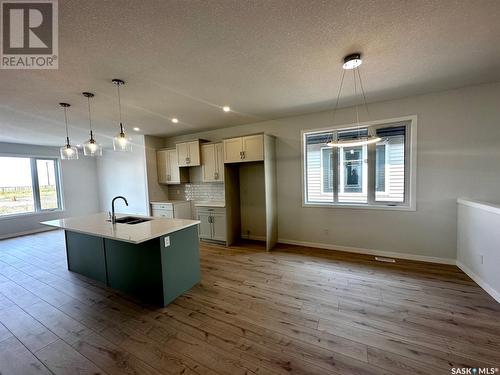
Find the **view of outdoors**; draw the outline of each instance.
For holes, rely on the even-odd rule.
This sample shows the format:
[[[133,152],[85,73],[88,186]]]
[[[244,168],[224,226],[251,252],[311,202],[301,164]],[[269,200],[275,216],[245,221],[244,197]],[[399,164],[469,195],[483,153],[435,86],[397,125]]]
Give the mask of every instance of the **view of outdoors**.
[[[49,209],[54,209],[58,207],[56,184],[55,168],[55,164],[54,160],[41,160],[36,160],[38,179],[39,188],[40,194],[40,205],[42,210]]]
[[[34,195],[34,189],[31,172],[31,158],[9,157],[0,157],[0,215],[4,215],[33,212],[36,211]],[[36,162],[38,181],[38,186],[40,193],[40,210],[58,208],[55,162],[54,160],[47,160],[37,159]]]

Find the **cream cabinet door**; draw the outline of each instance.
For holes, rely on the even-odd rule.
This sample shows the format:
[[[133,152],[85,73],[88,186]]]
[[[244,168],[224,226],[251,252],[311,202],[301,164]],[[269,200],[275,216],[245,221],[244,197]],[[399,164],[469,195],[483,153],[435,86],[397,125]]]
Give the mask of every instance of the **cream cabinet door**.
[[[176,144],[176,147],[178,159],[178,163],[180,167],[199,166],[200,164],[200,145],[198,139],[197,141],[193,141],[180,143]]]
[[[216,214],[212,214],[211,218],[212,230],[212,238],[213,240],[222,241],[226,241],[226,215],[224,214],[214,213]]]
[[[223,145],[222,143],[218,143],[214,145],[215,151],[215,181],[224,181],[224,170],[223,149]]]
[[[263,134],[254,135],[242,137],[242,141],[243,161],[261,161],[264,159]]]
[[[180,174],[178,162],[178,156],[176,148],[171,150],[167,150],[168,156],[168,175],[167,177],[168,183],[173,184],[179,184],[180,182]]]
[[[176,144],[176,146],[178,165],[181,167],[185,166],[189,166],[189,148],[188,143],[178,143],[180,144]]]
[[[201,165],[200,160],[200,145],[199,141],[193,141],[191,142],[187,142],[188,152],[189,162],[189,166],[199,166]]]
[[[168,183],[167,176],[169,172],[168,169],[168,151],[166,150],[160,150],[158,151],[157,152],[157,168],[158,182],[164,184]]]
[[[206,145],[202,145],[201,148],[202,170],[202,174],[203,182],[211,182],[216,181],[216,150],[214,144],[210,144]]]
[[[207,212],[201,212],[203,213],[198,213],[198,220],[200,221],[199,228],[199,237],[203,239],[212,239],[212,231],[211,214]]]
[[[242,142],[242,137],[227,139],[223,141],[224,147],[224,163],[228,163],[241,162],[242,160],[242,153],[243,149]]]

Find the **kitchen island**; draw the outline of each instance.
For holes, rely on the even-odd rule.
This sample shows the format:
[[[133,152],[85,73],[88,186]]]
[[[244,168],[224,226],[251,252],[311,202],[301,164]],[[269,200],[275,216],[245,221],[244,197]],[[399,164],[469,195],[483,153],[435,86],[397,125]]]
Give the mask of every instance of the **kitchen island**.
[[[200,281],[200,273],[198,227],[199,221],[193,220],[157,218],[155,217],[135,216],[131,219],[125,215],[116,215],[118,221],[114,224],[109,221],[105,212],[81,217],[74,217],[42,222],[42,224],[65,229],[65,234],[68,269],[105,284],[110,287],[135,296],[144,302],[162,306],[167,305]]]

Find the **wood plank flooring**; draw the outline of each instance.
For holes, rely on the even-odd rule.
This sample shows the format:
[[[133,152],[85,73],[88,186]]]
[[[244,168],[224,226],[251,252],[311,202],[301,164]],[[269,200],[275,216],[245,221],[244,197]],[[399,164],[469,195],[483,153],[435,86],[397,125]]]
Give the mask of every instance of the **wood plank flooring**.
[[[228,248],[204,243],[201,248],[202,282],[165,309],[145,306],[98,283],[67,271],[63,231],[53,231],[40,234],[0,241],[0,374],[353,374],[451,374],[451,367],[500,367],[500,306],[456,267],[399,260],[396,264],[377,263],[368,256],[281,245],[269,254],[257,243]]]

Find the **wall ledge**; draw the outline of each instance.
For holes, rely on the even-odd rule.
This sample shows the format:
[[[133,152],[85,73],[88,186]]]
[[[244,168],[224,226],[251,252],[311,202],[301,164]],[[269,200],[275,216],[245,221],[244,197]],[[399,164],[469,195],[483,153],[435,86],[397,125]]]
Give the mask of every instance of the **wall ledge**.
[[[457,200],[457,204],[471,207],[476,208],[493,213],[500,215],[500,205],[492,203],[476,200],[465,198],[458,198]]]
[[[452,265],[456,265],[456,259],[426,256],[415,254],[409,254],[396,252],[392,252],[372,249],[361,248],[323,243],[301,241],[279,238],[278,243],[301,246],[340,251],[369,255],[380,256],[401,259],[419,261],[433,263]]]

